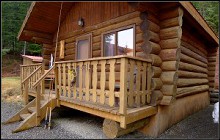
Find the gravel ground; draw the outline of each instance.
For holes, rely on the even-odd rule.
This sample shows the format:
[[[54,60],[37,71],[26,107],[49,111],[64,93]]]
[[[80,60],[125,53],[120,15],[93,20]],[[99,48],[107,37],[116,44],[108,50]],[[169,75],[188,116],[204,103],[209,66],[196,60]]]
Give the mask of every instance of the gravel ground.
[[[53,111],[52,116],[52,130],[47,130],[43,129],[42,126],[37,127],[24,131],[17,133],[12,134],[11,131],[15,129],[19,124],[19,122],[3,125],[1,123],[1,138],[4,139],[106,139],[107,137],[103,134],[102,130],[102,126],[103,118],[91,115],[86,113],[71,109],[63,107],[57,108]],[[213,110],[213,105],[210,106],[188,117],[179,123],[178,123],[166,131],[158,137],[159,139],[182,138],[188,138],[186,139],[195,138],[210,138],[215,139],[219,138],[218,129],[219,124],[214,124],[212,118],[211,114]],[[12,103],[8,103],[1,100],[1,122],[3,122],[22,108],[21,104]],[[125,139],[131,138],[140,139],[151,139],[151,137],[146,137],[141,133],[136,131],[129,134],[119,137]]]

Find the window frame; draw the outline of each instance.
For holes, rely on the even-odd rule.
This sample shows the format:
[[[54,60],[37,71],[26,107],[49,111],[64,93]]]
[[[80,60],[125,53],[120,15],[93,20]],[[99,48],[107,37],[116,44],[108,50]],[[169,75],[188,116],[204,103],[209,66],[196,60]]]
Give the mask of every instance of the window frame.
[[[118,37],[117,32],[118,32],[128,29],[133,28],[133,51],[134,49],[133,54],[134,58],[136,55],[136,24],[131,24],[133,25],[127,25],[129,26],[122,27],[115,29],[104,32],[101,34],[101,57],[106,57],[108,56],[104,56],[104,35],[114,33],[115,35],[115,43],[114,47],[115,53],[114,51],[115,55],[113,56],[117,56],[118,54],[117,55],[118,51],[118,46],[117,48],[118,44]]]

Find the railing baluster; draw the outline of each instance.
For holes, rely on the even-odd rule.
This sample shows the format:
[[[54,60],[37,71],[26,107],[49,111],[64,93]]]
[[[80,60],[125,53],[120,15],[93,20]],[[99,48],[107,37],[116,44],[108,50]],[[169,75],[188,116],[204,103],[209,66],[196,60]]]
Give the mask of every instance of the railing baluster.
[[[99,87],[101,87],[100,98],[100,103],[103,104],[105,103],[105,85],[106,79],[105,75],[106,76],[105,68],[106,62],[106,60],[102,60],[100,61],[101,65],[101,77],[100,82],[101,86]]]
[[[121,58],[120,74],[120,102],[119,109],[119,113],[122,114],[126,115],[127,113],[127,109],[126,111],[127,107],[127,73],[128,63],[128,59],[126,58]]]
[[[98,61],[92,61],[93,69],[93,73],[92,77],[93,81],[92,80],[93,87],[93,91],[92,89],[93,93],[92,91],[93,95],[93,102],[96,102],[97,98],[97,92],[96,94],[97,90],[97,67]]]
[[[62,64],[63,68],[63,81],[62,79],[63,85],[63,94],[66,98],[66,63],[64,63]]]
[[[144,61],[143,63],[143,67],[142,71],[143,69],[142,74],[142,97],[141,98],[142,104],[145,104],[146,100],[146,79],[147,81],[146,77],[146,73],[147,65]]]
[[[111,107],[114,106],[115,102],[114,90],[115,88],[115,65],[116,59],[111,59],[113,60],[109,60],[110,65],[109,80],[109,104]]]
[[[71,81],[69,74],[68,76],[68,98],[72,97],[71,96],[71,91],[70,86],[71,82],[70,79]],[[68,71],[71,70],[71,63],[67,63],[68,69]]]
[[[86,69],[85,80],[86,94],[86,101],[89,101],[90,97],[89,89],[90,83],[90,62],[87,62],[86,65]]]
[[[73,85],[73,97],[75,100],[77,96],[76,92],[77,94],[76,87],[76,80],[75,83]],[[76,63],[72,63],[72,64],[74,71],[76,71],[76,67],[77,67]],[[77,74],[78,74],[78,73],[77,72]],[[76,74],[76,76],[77,76],[77,75]]]
[[[28,90],[29,80],[27,80],[24,84],[24,93],[23,97],[24,95],[24,100],[25,104],[28,104]]]
[[[150,103],[151,96],[150,98],[151,94],[151,74],[152,76],[151,67],[151,63],[148,63],[147,66],[147,103]]]
[[[58,81],[59,85],[59,96],[60,98],[62,94],[60,93],[62,92],[61,87],[62,86],[61,81],[61,64],[58,64],[58,69],[59,75],[58,73],[59,79]]]
[[[59,69],[58,68],[57,64],[55,64],[55,68],[54,72],[55,76],[55,91],[57,100],[57,104],[59,107],[60,103],[59,105],[59,99],[60,97],[58,91],[58,87],[56,86],[60,86],[57,84],[59,83],[58,74],[58,70],[61,70]],[[58,63],[58,65],[59,65],[59,64]]]
[[[134,60],[130,59],[129,62],[130,60],[130,72],[129,77],[130,75],[129,84],[129,89],[128,102],[128,106],[131,107],[133,106],[134,102],[134,64],[135,64]]]
[[[137,73],[136,77],[137,75],[136,80],[136,95],[135,102],[138,107],[140,106],[140,86],[141,78],[140,80],[141,76],[141,62],[139,61],[137,61]]]
[[[79,65],[79,100],[82,100],[83,93],[82,93],[83,79],[82,74],[83,66],[83,62],[80,62]]]
[[[40,108],[40,99],[41,101],[40,92],[41,88],[40,90],[40,85],[38,85],[37,88],[36,102],[36,124],[38,125],[40,122],[40,113],[41,115]]]

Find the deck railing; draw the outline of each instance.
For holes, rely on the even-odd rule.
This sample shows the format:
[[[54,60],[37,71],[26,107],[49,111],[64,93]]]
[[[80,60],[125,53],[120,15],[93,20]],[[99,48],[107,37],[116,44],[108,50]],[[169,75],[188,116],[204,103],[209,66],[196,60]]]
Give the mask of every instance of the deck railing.
[[[25,103],[27,104],[28,102],[28,96],[29,92],[34,91],[33,84],[43,75],[44,71],[44,67],[41,62],[37,64],[26,65],[22,65],[20,66],[21,72],[21,88],[22,94],[24,98]],[[43,91],[44,84],[43,86],[42,84],[41,89],[42,87],[41,91]]]
[[[151,88],[151,60],[148,60],[124,55],[122,56],[106,57],[94,58],[85,60],[71,61],[61,61],[55,63],[56,83],[56,91],[58,99],[62,100],[63,97],[70,100],[77,101],[83,101],[92,103],[97,105],[110,107],[111,108],[118,108],[118,112],[121,114],[126,114],[127,108],[134,108],[143,106],[150,103]]]

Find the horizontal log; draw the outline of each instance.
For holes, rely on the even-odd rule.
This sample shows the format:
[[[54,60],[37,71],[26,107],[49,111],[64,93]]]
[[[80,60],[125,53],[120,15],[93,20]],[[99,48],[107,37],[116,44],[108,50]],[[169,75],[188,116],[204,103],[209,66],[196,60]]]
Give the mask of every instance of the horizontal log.
[[[71,48],[73,49],[66,49],[65,51],[65,55],[73,55],[71,54],[75,55],[75,48]]]
[[[179,61],[179,56],[181,49],[179,48],[175,48],[177,49],[165,49],[161,50],[159,55],[163,62],[164,61]]]
[[[190,56],[206,64],[208,63],[208,60],[204,57],[203,57],[196,53],[187,48],[186,49],[183,45],[181,48],[181,53],[185,54],[186,55]]]
[[[92,54],[93,57],[101,57],[101,50],[95,50],[97,51],[93,51]]]
[[[208,77],[212,77],[213,76],[214,78],[215,74],[215,71],[208,71]]]
[[[177,95],[176,96],[177,98],[182,97],[189,95],[195,94],[198,93],[204,92],[209,90],[209,86],[207,85],[198,85],[200,86],[185,87],[181,88],[177,88]]]
[[[42,51],[44,55],[48,55],[52,53],[52,49],[45,48],[44,47]]]
[[[216,62],[216,56],[211,56],[213,57],[207,57],[208,62]]]
[[[159,15],[159,19],[162,21],[166,19],[168,19],[176,17],[182,17],[183,15],[183,10],[179,7],[177,8],[170,8],[167,10],[160,11]]]
[[[195,36],[197,35],[194,35],[190,32],[185,29],[182,36],[181,40],[187,42],[199,50],[204,54],[207,56],[208,53],[207,52],[205,44],[200,41],[202,40],[200,40]]]
[[[137,43],[135,48],[136,50],[136,52],[143,52],[142,46],[143,44],[143,42],[139,42],[141,43]]]
[[[214,66],[215,67],[211,66],[213,67],[208,67],[208,71],[215,71],[216,67]]]
[[[156,33],[159,33],[160,29],[159,25],[158,25],[153,22],[149,20],[147,20],[148,29],[147,27],[147,29]]]
[[[195,65],[182,62],[179,62],[179,69],[182,70],[191,71],[201,73],[199,72],[204,73],[208,73],[208,70],[205,68]]]
[[[152,66],[151,69],[152,73],[152,77],[155,78],[159,78],[162,72],[161,68],[159,67]]]
[[[179,66],[177,61],[164,61],[161,66],[161,69],[164,71],[174,71],[178,70]]]
[[[92,46],[92,50],[94,51],[101,50],[101,42],[96,42],[98,43],[94,43]]]
[[[209,76],[206,74],[202,73],[192,72],[179,70],[176,72],[178,73],[178,77],[181,78],[206,78]]]
[[[168,85],[166,85],[164,84],[161,89],[161,93],[162,91],[163,95],[170,96],[175,96],[177,91],[177,88],[176,84]]]
[[[160,103],[160,105],[169,105],[174,101],[174,97],[172,96],[166,96],[164,95]]]
[[[182,17],[178,16],[180,17],[176,17],[168,19],[161,21],[160,26],[161,30],[162,29],[170,27],[178,26],[182,26]]]
[[[160,90],[163,84],[160,78],[152,78],[151,81],[152,85],[151,83],[152,87],[152,90]]]
[[[154,106],[158,105],[160,102],[157,101],[160,101],[163,97],[163,95],[161,91],[159,90],[155,90],[153,91],[152,91],[150,103],[149,105]]]
[[[152,54],[149,55],[151,60],[152,60],[152,66],[158,66],[158,67],[162,64],[162,60],[161,59],[158,55]]]
[[[162,79],[163,84],[167,85],[175,83],[178,77],[177,72],[173,71],[168,71],[170,72],[162,72],[161,76],[160,77],[161,81]]]
[[[151,41],[155,43],[159,43],[160,42],[160,38],[158,33],[155,33],[149,30],[147,30],[147,31],[142,34],[144,35],[142,35],[144,40]]]
[[[65,46],[66,49],[70,49],[75,48],[75,42],[70,42],[72,43],[66,43]]]
[[[181,38],[182,34],[182,28],[178,26],[174,26],[176,27],[172,27],[161,29],[160,32],[160,39],[162,40],[176,38]]]
[[[216,67],[217,63],[215,62],[208,62],[208,67]]]
[[[101,36],[99,35],[97,36],[93,36],[92,39],[93,44],[94,43],[101,42]]]
[[[149,57],[150,56],[143,52],[136,52],[136,57],[139,57],[144,59],[148,59]]]
[[[180,55],[180,61],[183,62],[184,62],[197,65],[202,67],[207,68],[207,64],[197,60],[198,59],[193,58],[189,55],[186,55],[182,53]]]
[[[209,84],[209,88],[214,88],[215,83],[213,82],[209,82],[208,86]]]
[[[181,40],[181,46],[185,46],[183,47],[187,48],[201,56],[203,56],[205,59],[207,56],[207,55],[194,46],[187,42],[183,40]]]
[[[47,44],[43,44],[43,48],[50,49],[54,48],[53,47],[53,45]]]
[[[108,119],[105,119],[103,123],[103,131],[104,133],[107,137],[112,139],[129,133],[134,131],[146,125],[149,121],[149,119],[145,119],[147,118],[140,120],[133,123],[127,125],[126,128],[126,129],[121,128],[119,123]]]
[[[69,60],[75,60],[75,54],[72,54],[64,56],[64,61]]]
[[[136,41],[134,42],[138,43],[143,42],[144,37],[143,39],[143,33],[138,33],[140,34],[136,34],[136,39],[135,37]]]
[[[178,88],[181,87],[193,86],[197,86],[203,84],[207,84],[208,83],[208,79],[194,79],[190,78],[189,80],[189,78],[185,79],[179,78],[177,81],[177,86]]]
[[[210,82],[214,82],[215,78],[213,77],[208,77],[208,81]]]
[[[143,45],[142,48],[147,54],[151,54],[149,53],[154,54],[159,54],[161,49],[159,44],[149,41],[147,41],[144,43],[144,47]]]
[[[170,39],[160,40],[160,43],[161,49],[172,49],[180,47],[180,44],[181,42],[179,38],[174,38]]]

